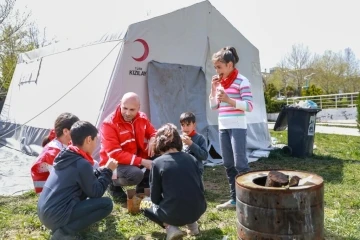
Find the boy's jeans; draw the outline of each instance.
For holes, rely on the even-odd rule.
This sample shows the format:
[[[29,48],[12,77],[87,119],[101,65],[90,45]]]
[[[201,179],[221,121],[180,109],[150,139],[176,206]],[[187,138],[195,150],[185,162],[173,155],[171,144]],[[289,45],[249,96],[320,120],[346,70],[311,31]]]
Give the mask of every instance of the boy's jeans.
[[[100,198],[95,198],[87,199],[78,203],[75,205],[68,224],[60,228],[68,234],[73,235],[91,225],[103,219],[110,214],[113,208],[113,203],[111,199],[107,197]]]

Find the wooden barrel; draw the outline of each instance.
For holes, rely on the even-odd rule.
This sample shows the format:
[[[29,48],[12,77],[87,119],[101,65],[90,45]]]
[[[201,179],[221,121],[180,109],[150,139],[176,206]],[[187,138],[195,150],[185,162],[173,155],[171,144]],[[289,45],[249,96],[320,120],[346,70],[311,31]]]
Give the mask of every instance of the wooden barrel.
[[[324,240],[324,206],[323,202],[324,196],[324,187],[323,178],[315,174],[301,171],[287,171],[277,170],[289,176],[297,176],[303,179],[310,176],[309,185],[299,186],[286,188],[270,187],[265,187],[266,178],[270,171],[255,171],[236,176],[236,194],[237,228],[238,238],[244,240],[294,240]]]

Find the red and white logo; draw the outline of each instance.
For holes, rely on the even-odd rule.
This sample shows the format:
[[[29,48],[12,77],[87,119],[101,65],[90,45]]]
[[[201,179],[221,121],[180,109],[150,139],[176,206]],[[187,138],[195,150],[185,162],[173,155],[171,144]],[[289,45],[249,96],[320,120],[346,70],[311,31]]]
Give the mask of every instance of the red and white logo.
[[[138,42],[142,44],[144,48],[144,52],[143,52],[142,56],[138,57],[139,58],[133,57],[132,57],[134,60],[139,62],[143,61],[148,57],[149,53],[149,47],[146,41],[142,39],[137,39],[133,42]]]

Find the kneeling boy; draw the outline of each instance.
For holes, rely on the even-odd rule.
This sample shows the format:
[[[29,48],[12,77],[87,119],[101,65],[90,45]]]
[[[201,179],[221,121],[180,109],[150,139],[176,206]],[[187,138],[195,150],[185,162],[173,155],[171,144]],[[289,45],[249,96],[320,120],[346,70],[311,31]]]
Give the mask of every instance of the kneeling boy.
[[[94,173],[92,165],[93,159],[91,155],[95,149],[98,131],[91,123],[84,121],[78,121],[72,125],[70,132],[72,144],[58,154],[54,161],[54,167],[51,171],[38,201],[38,215],[42,223],[48,228],[52,230],[52,239],[74,239],[76,233],[96,222],[101,220],[110,214],[113,208],[113,204],[111,199],[106,197],[102,197],[108,186],[111,181],[112,172],[117,166],[117,162],[113,160],[109,160],[105,166]]]

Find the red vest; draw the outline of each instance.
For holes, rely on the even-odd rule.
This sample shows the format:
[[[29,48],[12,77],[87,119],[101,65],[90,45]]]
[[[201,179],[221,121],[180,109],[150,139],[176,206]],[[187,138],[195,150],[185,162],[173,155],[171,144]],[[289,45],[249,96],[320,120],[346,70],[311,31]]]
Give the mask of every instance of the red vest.
[[[62,149],[66,147],[66,145],[63,145],[59,140],[55,139],[50,142],[44,147],[42,152],[38,157],[34,163],[31,168],[31,174],[33,181],[36,194],[37,193],[41,193],[41,192],[46,181],[50,173],[50,170],[53,165],[54,160],[58,154]]]

